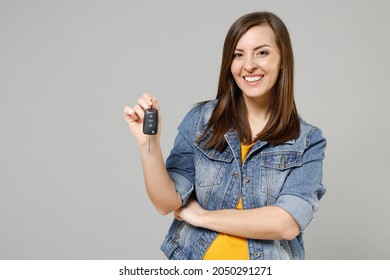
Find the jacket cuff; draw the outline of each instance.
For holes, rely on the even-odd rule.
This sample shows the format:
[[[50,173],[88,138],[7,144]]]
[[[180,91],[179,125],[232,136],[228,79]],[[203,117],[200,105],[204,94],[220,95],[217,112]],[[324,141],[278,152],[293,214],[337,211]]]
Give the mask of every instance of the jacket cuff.
[[[174,184],[177,192],[178,192],[182,200],[182,205],[185,205],[191,195],[194,188],[193,184],[185,177],[182,175],[178,173],[174,172],[168,172],[168,173]]]
[[[295,220],[299,226],[301,233],[303,233],[312,220],[314,215],[313,210],[310,204],[303,199],[299,197],[292,195],[281,195],[278,199],[275,205],[280,207],[289,213]]]

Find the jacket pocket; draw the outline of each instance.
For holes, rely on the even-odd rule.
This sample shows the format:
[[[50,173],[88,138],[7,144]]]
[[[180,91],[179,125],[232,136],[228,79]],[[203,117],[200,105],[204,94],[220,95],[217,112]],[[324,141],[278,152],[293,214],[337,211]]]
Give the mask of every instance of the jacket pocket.
[[[233,159],[233,154],[228,147],[225,151],[221,152],[211,149],[207,149],[200,145],[196,145],[197,149],[195,160],[195,170],[196,168],[195,177],[195,182],[196,186],[203,187],[207,187],[215,185],[221,184],[226,171],[229,165]]]
[[[168,237],[164,242],[164,243],[161,247],[161,249],[169,260],[186,260],[188,259],[184,253],[182,251],[179,246],[175,241]]]
[[[261,191],[267,194],[268,197],[274,199],[277,197],[281,190],[287,177],[292,169],[293,168],[298,167],[302,165],[302,152],[296,151],[292,151],[288,150],[284,151],[278,151],[266,152],[261,154],[260,163],[262,168],[261,173]],[[272,204],[275,202],[270,200],[268,204]]]

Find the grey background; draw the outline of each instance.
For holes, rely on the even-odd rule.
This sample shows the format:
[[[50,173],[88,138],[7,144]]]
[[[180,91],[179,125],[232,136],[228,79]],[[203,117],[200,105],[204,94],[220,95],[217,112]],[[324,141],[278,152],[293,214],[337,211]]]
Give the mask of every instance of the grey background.
[[[307,259],[390,259],[389,194],[389,93],[389,5],[387,1],[121,1],[30,1],[0,0],[0,259],[165,259],[159,248],[173,216],[160,216],[150,203],[144,189],[138,150],[123,118],[123,106],[134,104],[145,91],[157,96],[161,104],[162,124],[162,146],[165,158],[171,149],[177,126],[193,103],[215,97],[223,41],[229,27],[240,15],[257,10],[272,11],[281,17],[290,31],[296,60],[296,100],[300,114],[309,122],[321,127],[328,141],[324,171],[324,183],[328,191],[314,220],[305,234]]]

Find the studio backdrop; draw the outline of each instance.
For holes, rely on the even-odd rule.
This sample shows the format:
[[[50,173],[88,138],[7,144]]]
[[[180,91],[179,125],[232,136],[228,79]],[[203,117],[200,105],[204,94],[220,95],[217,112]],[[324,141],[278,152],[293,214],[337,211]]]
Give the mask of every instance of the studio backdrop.
[[[328,189],[313,220],[304,235],[307,259],[390,259],[390,226],[388,215],[390,211],[389,156],[390,87],[389,82],[390,49],[388,1],[280,1],[172,0],[120,1],[86,0],[54,1],[0,0],[0,259],[166,259],[159,248],[172,220],[172,215],[162,216],[154,209],[146,194],[137,146],[122,116],[125,105],[133,106],[145,91],[157,97],[160,104],[163,155],[166,159],[173,144],[177,127],[187,111],[197,102],[215,98],[224,39],[229,27],[241,15],[255,11],[270,11],[279,16],[289,29],[295,57],[295,92],[298,111],[305,120],[321,128],[328,142],[324,164],[324,186]]]

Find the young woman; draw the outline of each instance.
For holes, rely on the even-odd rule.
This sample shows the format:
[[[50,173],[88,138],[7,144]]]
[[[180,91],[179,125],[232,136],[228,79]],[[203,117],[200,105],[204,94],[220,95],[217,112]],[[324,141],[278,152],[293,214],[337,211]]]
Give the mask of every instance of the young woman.
[[[322,168],[326,141],[319,129],[303,121],[298,115],[293,95],[294,65],[292,48],[288,32],[283,22],[274,14],[267,12],[254,12],[241,17],[231,27],[225,39],[218,91],[215,100],[200,103],[192,108],[180,124],[173,148],[165,164],[161,153],[159,133],[151,139],[142,133],[142,124],[145,110],[151,106],[160,109],[156,99],[145,93],[136,106],[125,108],[125,118],[138,144],[142,160],[146,189],[151,200],[160,213],[165,215],[174,211],[175,218],[161,247],[168,259],[304,259],[303,233],[311,221],[325,190],[322,184]]]

